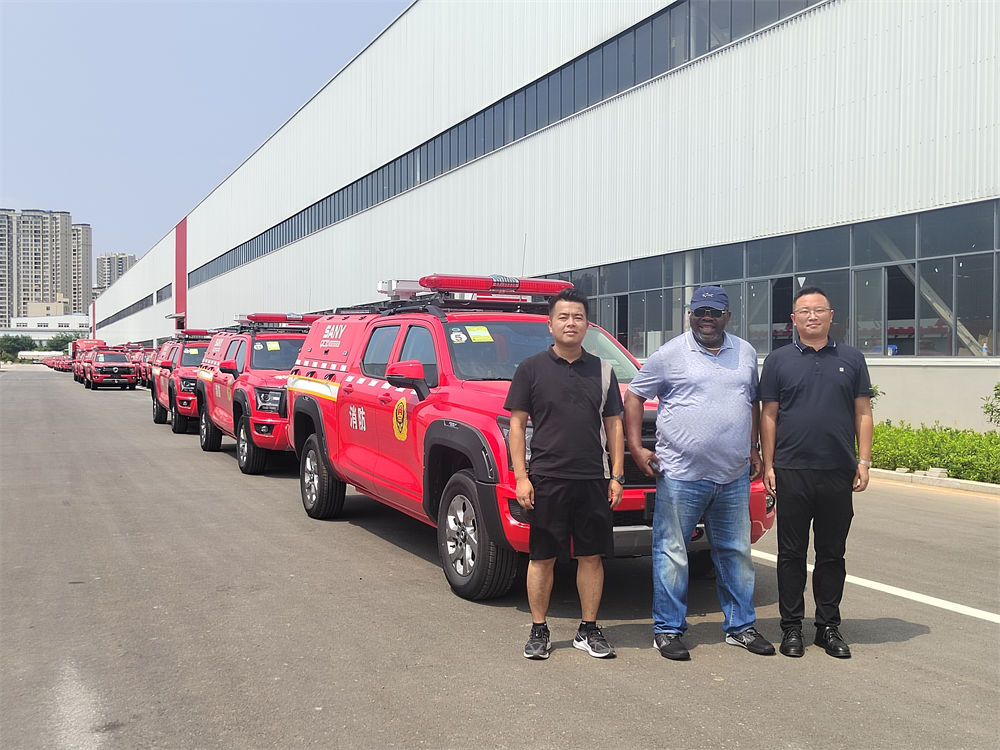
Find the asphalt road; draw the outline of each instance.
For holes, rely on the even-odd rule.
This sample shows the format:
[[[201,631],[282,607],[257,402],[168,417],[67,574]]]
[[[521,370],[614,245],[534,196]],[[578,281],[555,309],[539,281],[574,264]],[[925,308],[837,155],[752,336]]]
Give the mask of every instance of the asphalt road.
[[[610,562],[600,620],[619,657],[599,661],[569,646],[578,618],[572,569],[560,569],[549,619],[556,648],[548,662],[528,662],[520,654],[531,623],[522,588],[499,600],[473,604],[451,594],[436,560],[434,530],[359,496],[349,496],[343,519],[311,521],[300,507],[295,461],[275,462],[267,476],[247,477],[238,472],[231,440],[215,455],[200,451],[196,434],[176,435],[152,422],[148,391],[87,391],[67,374],[29,366],[0,370],[0,742],[2,748],[890,748],[994,748],[1000,745],[1000,501],[990,496],[877,481],[858,499],[847,559],[850,575],[981,611],[985,616],[850,582],[845,593],[843,629],[855,658],[837,661],[811,645],[804,658],[760,657],[724,644],[713,581],[697,580],[691,591],[690,663],[669,662],[651,648],[649,559]],[[772,533],[758,543],[756,600],[760,629],[773,640],[779,638]]]

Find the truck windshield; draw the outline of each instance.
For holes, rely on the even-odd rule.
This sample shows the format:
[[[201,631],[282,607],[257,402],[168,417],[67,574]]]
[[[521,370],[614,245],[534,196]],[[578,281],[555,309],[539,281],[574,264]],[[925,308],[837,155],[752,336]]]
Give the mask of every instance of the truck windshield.
[[[453,365],[456,375],[466,380],[511,380],[516,367],[525,359],[549,347],[553,343],[546,321],[537,320],[527,321],[488,320],[469,323],[456,321],[444,324]],[[603,329],[591,324],[584,340],[584,349],[611,363],[619,383],[630,383],[638,370],[636,364]]]
[[[127,355],[123,353],[106,352],[96,354],[95,360],[100,363],[124,363],[130,361]]]
[[[251,368],[257,370],[264,370],[289,371],[294,364],[304,340],[304,336],[300,338],[274,338],[268,339],[258,338],[253,342],[251,361]]]
[[[184,343],[182,350],[181,366],[197,366],[201,364],[208,341],[194,344],[190,343]]]

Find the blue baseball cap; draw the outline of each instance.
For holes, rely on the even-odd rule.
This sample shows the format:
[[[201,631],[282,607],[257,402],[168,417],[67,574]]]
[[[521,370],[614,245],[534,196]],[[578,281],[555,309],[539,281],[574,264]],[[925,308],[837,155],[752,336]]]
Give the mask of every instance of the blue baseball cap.
[[[720,286],[702,286],[695,290],[690,303],[690,309],[694,310],[701,307],[708,307],[720,310],[727,310],[729,306],[729,299],[727,294]]]

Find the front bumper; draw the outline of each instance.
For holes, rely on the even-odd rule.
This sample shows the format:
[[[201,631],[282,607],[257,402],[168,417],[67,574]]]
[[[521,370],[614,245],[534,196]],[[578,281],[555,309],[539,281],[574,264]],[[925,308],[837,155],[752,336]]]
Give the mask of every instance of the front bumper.
[[[263,449],[274,451],[289,451],[294,450],[288,439],[288,419],[276,415],[266,417],[255,414],[251,416],[252,437],[255,445]]]

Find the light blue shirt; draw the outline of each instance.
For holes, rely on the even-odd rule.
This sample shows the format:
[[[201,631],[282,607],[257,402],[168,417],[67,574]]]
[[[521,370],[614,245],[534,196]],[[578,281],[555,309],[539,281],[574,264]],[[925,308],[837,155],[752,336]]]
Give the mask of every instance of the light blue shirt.
[[[664,344],[650,356],[628,388],[643,399],[658,398],[656,455],[662,471],[671,479],[686,481],[708,480],[721,484],[732,482],[748,472],[752,419],[752,406],[757,399],[758,378],[756,350],[747,342],[726,332],[722,349],[715,356],[699,345],[690,330]]]

